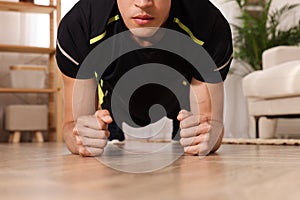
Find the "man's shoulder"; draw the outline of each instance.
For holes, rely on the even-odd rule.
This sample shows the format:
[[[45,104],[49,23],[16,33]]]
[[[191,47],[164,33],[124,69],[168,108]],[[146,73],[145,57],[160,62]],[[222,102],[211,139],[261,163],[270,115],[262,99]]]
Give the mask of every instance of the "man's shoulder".
[[[223,24],[224,23],[228,23],[220,11],[208,0],[174,0],[173,12],[174,17],[179,19],[185,26],[189,28],[194,35],[205,42],[208,40],[212,32],[215,31],[214,29],[219,27],[215,27],[216,22],[221,20]]]
[[[111,12],[113,7],[115,7],[116,3],[116,0],[79,0],[75,5],[74,7],[78,7],[76,8],[81,11],[84,14],[90,17],[94,17],[94,16],[98,17],[98,19],[101,19],[101,16],[105,16]],[[100,18],[99,17],[100,15]]]
[[[210,9],[212,8],[212,5],[209,0],[173,0],[174,7],[176,15],[177,14],[179,14],[191,17],[194,16],[195,16],[195,18],[208,16],[207,15],[210,11],[211,13]]]
[[[102,9],[106,8],[104,7],[109,5],[111,4],[115,4],[116,2],[116,0],[80,0],[76,3],[79,4],[81,6],[87,7],[85,6],[96,8],[102,7]]]
[[[116,12],[116,0],[79,0],[64,17],[60,23],[71,27],[75,27],[79,25],[81,27],[86,27],[84,32],[92,37],[97,35],[101,33],[105,30],[107,22]]]

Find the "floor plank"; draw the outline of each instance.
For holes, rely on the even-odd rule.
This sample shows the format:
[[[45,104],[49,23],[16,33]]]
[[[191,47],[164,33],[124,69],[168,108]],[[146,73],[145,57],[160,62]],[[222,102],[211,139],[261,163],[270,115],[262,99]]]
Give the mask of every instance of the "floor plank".
[[[85,158],[70,154],[63,143],[22,143],[18,144],[0,144],[0,189],[1,199],[31,199],[70,199],[74,200],[94,198],[101,199],[186,199],[218,199],[227,200],[238,199],[248,200],[300,199],[300,146],[246,145],[235,145],[223,144],[218,153],[202,158],[195,156],[180,156],[182,152],[178,144],[170,144],[163,150],[155,151],[155,148],[162,149],[162,144],[149,145],[145,144],[127,144],[123,146],[109,146],[102,158]],[[161,169],[146,173],[127,173],[108,167],[106,163],[124,165],[150,165],[156,162],[160,162],[165,159],[172,159],[175,155],[176,161]],[[156,154],[151,157],[145,156],[152,153]]]

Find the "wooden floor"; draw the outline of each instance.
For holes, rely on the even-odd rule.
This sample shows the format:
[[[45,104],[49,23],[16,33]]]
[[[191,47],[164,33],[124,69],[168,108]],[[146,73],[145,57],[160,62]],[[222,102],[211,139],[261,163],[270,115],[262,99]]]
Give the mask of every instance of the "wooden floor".
[[[156,151],[155,148],[163,144],[155,145],[144,144],[146,151],[136,148],[131,144],[119,145],[117,146],[110,144],[102,158],[85,158],[70,154],[62,143],[23,143],[19,144],[0,144],[0,199],[6,200],[23,199],[53,200],[60,199],[69,200],[107,199],[111,200],[136,199],[148,200],[169,199],[174,200],[178,199],[213,200],[217,199],[224,200],[272,200],[276,199],[285,200],[300,199],[300,146],[244,145],[234,145],[224,144],[217,154],[211,155],[201,159],[196,156],[180,156],[182,152],[177,144],[168,144],[167,148]],[[160,169],[159,163],[168,166]],[[142,174],[143,170],[153,171]],[[150,151],[156,155],[149,157]],[[172,159],[177,161],[170,164]],[[119,168],[117,171],[110,167]]]

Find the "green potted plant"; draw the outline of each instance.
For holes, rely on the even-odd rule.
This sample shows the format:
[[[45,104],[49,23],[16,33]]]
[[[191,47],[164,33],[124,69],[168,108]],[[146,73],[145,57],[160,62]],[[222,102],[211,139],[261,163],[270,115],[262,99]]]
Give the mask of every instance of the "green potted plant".
[[[235,32],[234,41],[234,57],[243,61],[247,63],[255,70],[260,70],[262,67],[262,55],[263,51],[272,47],[282,45],[298,45],[300,42],[300,19],[297,24],[285,29],[280,29],[281,23],[290,11],[300,5],[298,4],[286,4],[280,8],[270,11],[272,0],[260,1],[254,1],[254,8],[260,8],[258,9],[251,10],[251,2],[253,7],[253,0],[243,0],[233,0],[237,3],[241,13],[238,18],[240,21],[240,25],[232,25]]]

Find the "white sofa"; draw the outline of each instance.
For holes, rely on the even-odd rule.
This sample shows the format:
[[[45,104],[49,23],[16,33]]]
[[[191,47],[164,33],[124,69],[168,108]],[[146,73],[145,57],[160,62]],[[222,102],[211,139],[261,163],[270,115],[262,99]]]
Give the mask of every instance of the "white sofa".
[[[248,107],[250,118],[255,123],[254,131],[257,138],[263,136],[265,138],[269,138],[274,137],[277,118],[300,118],[300,46],[277,46],[263,52],[262,65],[263,69],[249,74],[243,78],[243,91],[248,103]]]

